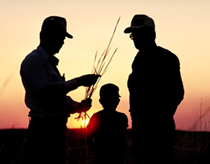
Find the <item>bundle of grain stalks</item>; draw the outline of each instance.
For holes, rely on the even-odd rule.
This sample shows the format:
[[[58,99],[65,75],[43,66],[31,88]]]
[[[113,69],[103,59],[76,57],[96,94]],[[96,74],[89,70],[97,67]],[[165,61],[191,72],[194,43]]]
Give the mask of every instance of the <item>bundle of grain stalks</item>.
[[[91,97],[96,89],[100,80],[102,77],[106,72],[117,50],[117,47],[114,51],[111,56],[107,59],[108,53],[109,55],[111,43],[115,34],[118,24],[120,20],[120,17],[119,17],[116,24],[110,40],[107,47],[102,54],[98,57],[97,51],[94,58],[93,68],[92,69],[92,74],[101,75],[98,79],[95,84],[91,86],[86,88],[85,99],[91,98]],[[79,116],[74,119],[80,120],[78,119],[86,120],[88,116],[89,120],[90,119],[89,115],[85,112],[79,113]]]

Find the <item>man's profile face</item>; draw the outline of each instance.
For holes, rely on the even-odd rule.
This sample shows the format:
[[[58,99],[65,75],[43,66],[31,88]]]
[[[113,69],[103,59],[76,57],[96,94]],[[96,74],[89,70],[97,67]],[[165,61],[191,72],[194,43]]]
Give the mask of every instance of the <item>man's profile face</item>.
[[[152,42],[155,39],[152,33],[154,32],[150,30],[152,29],[146,28],[142,28],[137,30],[132,31],[132,35],[135,47],[140,50],[141,49],[148,46],[148,44]]]
[[[65,35],[59,35],[61,34],[53,36],[52,41],[51,40],[52,45],[50,46],[52,46],[52,50],[54,53],[58,53],[62,47],[64,43],[65,37]]]

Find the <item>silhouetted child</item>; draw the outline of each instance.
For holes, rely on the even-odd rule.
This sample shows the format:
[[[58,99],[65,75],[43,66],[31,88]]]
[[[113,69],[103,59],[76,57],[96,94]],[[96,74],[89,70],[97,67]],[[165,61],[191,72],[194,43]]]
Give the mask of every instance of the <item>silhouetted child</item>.
[[[100,102],[104,109],[94,114],[93,114],[87,127],[87,143],[90,149],[93,153],[95,157],[96,164],[120,164],[124,163],[125,152],[126,148],[126,130],[128,126],[128,121],[127,116],[123,113],[117,112],[116,109],[120,101],[119,89],[116,85],[112,84],[106,84],[101,87],[100,92]]]

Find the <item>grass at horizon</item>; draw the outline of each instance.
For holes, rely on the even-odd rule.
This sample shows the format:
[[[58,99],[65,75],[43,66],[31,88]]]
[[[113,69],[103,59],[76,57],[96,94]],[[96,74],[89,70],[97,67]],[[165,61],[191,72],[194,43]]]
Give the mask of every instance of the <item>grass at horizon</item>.
[[[174,164],[205,164],[210,163],[210,132],[196,132],[176,131],[175,135],[174,156]],[[0,130],[0,164],[20,164],[24,161],[26,153],[27,148],[27,144],[26,140],[27,130],[23,129],[18,130],[12,129],[8,129],[6,130]],[[89,164],[93,163],[94,159],[93,155],[90,151],[86,144],[85,139],[85,129],[68,129],[67,134],[67,151],[66,164]],[[132,140],[131,132],[130,128],[127,132],[127,144],[126,159],[125,164],[133,164]]]

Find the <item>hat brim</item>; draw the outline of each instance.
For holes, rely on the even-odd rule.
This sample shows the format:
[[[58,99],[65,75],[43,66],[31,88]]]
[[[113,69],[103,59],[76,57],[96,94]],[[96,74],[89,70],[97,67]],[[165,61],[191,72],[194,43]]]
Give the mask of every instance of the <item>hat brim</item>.
[[[70,34],[66,32],[66,37],[70,38],[71,39],[74,37]]]
[[[144,25],[140,26],[133,26],[129,27],[124,30],[124,33],[131,33],[133,31],[138,30],[146,26]]]

